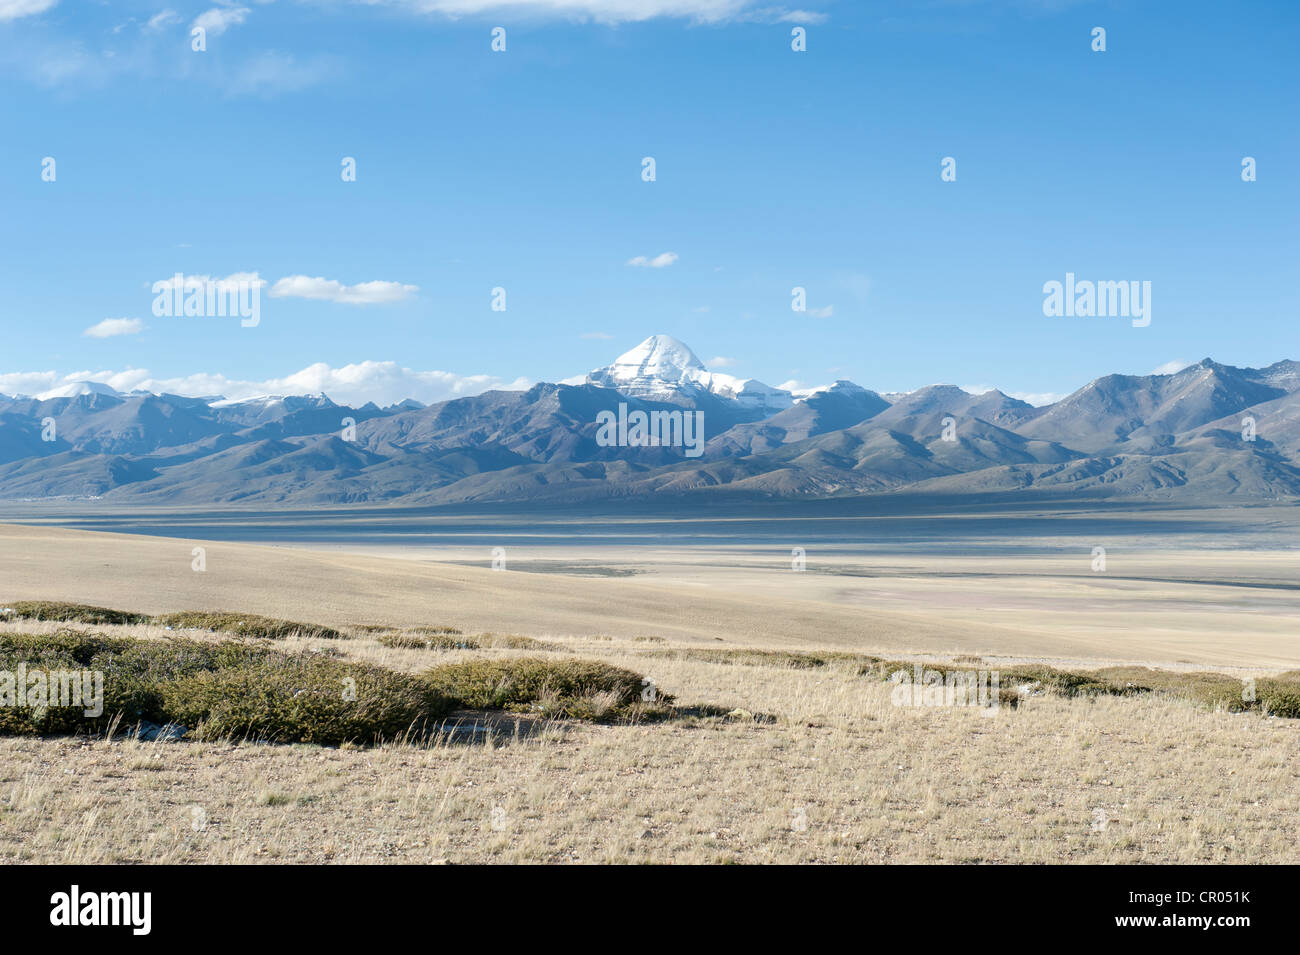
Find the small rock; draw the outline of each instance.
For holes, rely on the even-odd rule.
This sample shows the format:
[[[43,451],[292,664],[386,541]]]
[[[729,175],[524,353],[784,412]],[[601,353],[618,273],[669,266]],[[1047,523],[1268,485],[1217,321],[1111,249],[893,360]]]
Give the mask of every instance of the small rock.
[[[142,741],[175,741],[184,738],[188,732],[188,728],[178,724],[169,724],[162,726],[146,721],[142,721],[134,735]]]

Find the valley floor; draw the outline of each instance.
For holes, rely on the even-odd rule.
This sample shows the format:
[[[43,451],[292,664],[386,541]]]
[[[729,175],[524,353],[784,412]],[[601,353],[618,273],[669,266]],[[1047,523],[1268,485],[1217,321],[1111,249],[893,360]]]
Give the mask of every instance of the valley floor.
[[[989,718],[969,709],[893,707],[888,686],[840,665],[811,669],[663,657],[667,648],[827,648],[940,660],[974,656],[990,667],[1028,659],[1091,666],[1120,662],[1255,675],[1300,667],[1297,554],[1281,546],[1232,551],[1144,538],[1146,550],[1110,546],[1106,572],[1094,573],[1087,548],[1030,555],[808,554],[806,571],[792,571],[788,549],[668,548],[510,548],[505,571],[492,571],[483,549],[304,549],[3,524],[0,528],[0,600],[61,599],[147,612],[223,608],[329,624],[451,625],[465,630],[521,633],[647,674],[682,703],[736,707],[774,717],[772,722],[689,720],[633,726],[556,723],[522,736],[364,749],[201,742],[0,738],[0,862],[768,862],[1300,862],[1300,720],[1225,713],[1161,696],[1078,698],[1034,696]],[[474,651],[403,650],[360,638],[330,643],[346,655],[412,671]],[[192,570],[195,546],[205,548],[206,571]]]

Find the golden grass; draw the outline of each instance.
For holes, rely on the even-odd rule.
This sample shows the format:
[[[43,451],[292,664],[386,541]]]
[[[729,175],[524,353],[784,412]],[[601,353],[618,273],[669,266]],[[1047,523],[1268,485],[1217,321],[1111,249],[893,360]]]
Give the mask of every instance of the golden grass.
[[[814,669],[734,665],[651,654],[658,647],[628,639],[569,639],[563,647],[647,674],[683,704],[709,703],[775,715],[774,723],[700,719],[629,727],[551,722],[535,733],[466,735],[425,747],[393,745],[372,749],[90,739],[0,739],[0,862],[141,862],[882,862],[1295,863],[1300,861],[1300,721],[1218,712],[1184,701],[1155,696],[1064,698],[1044,694],[988,718],[968,709],[897,708],[890,704],[890,685],[835,660]],[[349,657],[413,671],[443,661],[515,656],[526,651],[393,649],[374,640],[288,641],[335,648]],[[146,636],[153,628],[123,627],[112,631]]]

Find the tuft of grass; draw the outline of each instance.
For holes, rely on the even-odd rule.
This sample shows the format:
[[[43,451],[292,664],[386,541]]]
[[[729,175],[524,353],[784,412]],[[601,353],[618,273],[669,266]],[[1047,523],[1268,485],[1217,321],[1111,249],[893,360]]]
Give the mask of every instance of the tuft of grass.
[[[488,633],[477,634],[474,638],[480,648],[487,649],[501,649],[543,651],[558,649],[554,644],[526,636],[514,634]]]
[[[450,628],[415,628],[409,631],[381,635],[377,637],[378,642],[386,646],[404,649],[467,650],[493,649],[544,650],[553,649],[552,645],[526,636],[485,633],[469,637],[460,635],[461,631]]]
[[[292,636],[325,639],[338,639],[342,636],[337,629],[315,624],[311,624],[266,617],[258,615],[220,611],[183,611],[156,616],[151,620],[155,625],[177,629],[192,629],[229,633],[237,636],[274,639],[281,639]]]
[[[0,616],[16,619],[27,619],[40,621],[73,622],[95,625],[126,625],[146,623],[151,619],[146,615],[75,603],[52,601],[19,601],[8,604],[6,608],[10,613],[0,612]]]
[[[680,648],[649,651],[644,655],[650,657],[688,660],[729,665],[741,665],[758,666],[786,669],[811,669],[820,668],[836,662],[851,662],[874,663],[877,658],[838,652],[814,652],[736,648],[732,649],[714,648]]]
[[[583,719],[606,722],[661,718],[670,711],[673,697],[657,692],[649,692],[651,684],[640,674],[599,661],[549,659],[526,657],[503,660],[477,660],[436,666],[424,674],[424,681],[438,693],[469,709],[501,709],[540,713],[550,717]]]

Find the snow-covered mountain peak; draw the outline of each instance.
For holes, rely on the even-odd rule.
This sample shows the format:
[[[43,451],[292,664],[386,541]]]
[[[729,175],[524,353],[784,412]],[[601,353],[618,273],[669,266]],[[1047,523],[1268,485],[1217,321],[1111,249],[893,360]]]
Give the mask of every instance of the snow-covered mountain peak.
[[[661,392],[673,390],[694,381],[707,372],[706,367],[687,345],[668,335],[653,335],[620,356],[611,364],[588,374],[588,382],[612,387],[633,395],[638,391]]]
[[[687,345],[669,335],[653,335],[620,356],[610,365],[595,370],[587,375],[586,382],[617,390],[626,396],[668,401],[705,392],[751,407],[773,412],[789,407],[794,400],[789,392],[768,386],[754,379],[741,379],[734,376],[711,372]]]

